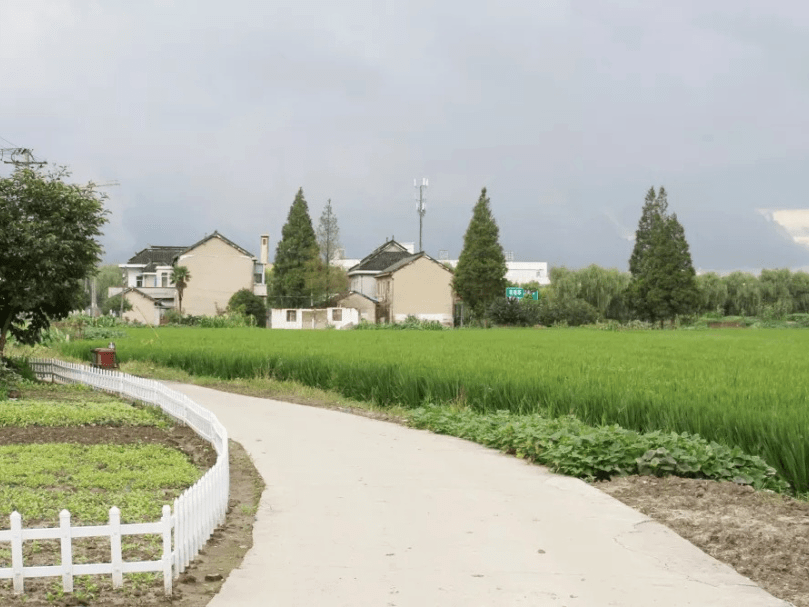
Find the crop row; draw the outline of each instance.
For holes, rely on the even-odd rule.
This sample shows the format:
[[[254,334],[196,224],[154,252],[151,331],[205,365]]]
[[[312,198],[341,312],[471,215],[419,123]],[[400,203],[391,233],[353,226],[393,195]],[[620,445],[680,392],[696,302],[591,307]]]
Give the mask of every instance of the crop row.
[[[351,398],[416,407],[426,403],[458,403],[482,412],[508,410],[517,413],[539,412],[552,417],[571,414],[590,424],[616,424],[642,432],[657,430],[693,433],[762,457],[800,492],[809,491],[809,388],[804,378],[809,377],[809,332],[788,330],[611,332],[586,330],[476,330],[433,332],[270,331],[255,329],[204,330],[202,329],[129,330],[129,337],[118,341],[119,360],[140,359],[183,369],[189,373],[224,378],[272,377],[337,391]],[[62,351],[86,359],[93,342],[67,342]]]

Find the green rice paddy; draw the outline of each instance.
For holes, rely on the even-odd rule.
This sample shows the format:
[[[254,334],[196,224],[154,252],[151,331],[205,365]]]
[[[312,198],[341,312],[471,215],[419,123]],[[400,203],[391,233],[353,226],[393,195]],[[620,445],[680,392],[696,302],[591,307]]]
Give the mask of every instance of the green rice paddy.
[[[349,398],[416,407],[426,403],[454,403],[485,412],[541,413],[550,417],[571,414],[590,424],[616,424],[642,432],[659,430],[693,433],[762,457],[800,492],[809,492],[809,332],[779,329],[692,331],[507,330],[407,331],[275,331],[256,329],[211,329],[166,328],[128,330],[128,337],[117,340],[119,360],[146,360],[198,374],[226,379],[267,376],[340,392]],[[69,342],[62,345],[62,352],[89,360],[90,349],[104,344],[92,342]]]

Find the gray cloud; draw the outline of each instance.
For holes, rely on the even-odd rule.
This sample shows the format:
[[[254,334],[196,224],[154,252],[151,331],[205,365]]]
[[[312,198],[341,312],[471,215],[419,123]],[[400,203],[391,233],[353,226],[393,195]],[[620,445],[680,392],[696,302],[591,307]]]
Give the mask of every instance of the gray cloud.
[[[443,248],[456,258],[480,188],[487,185],[505,249],[522,258],[575,267],[592,263],[625,268],[645,192],[650,185],[665,185],[690,241],[695,266],[720,270],[807,265],[807,250],[757,211],[761,208],[805,208],[801,176],[809,155],[807,133],[809,9],[794,1],[756,7],[730,2],[544,2],[386,3],[362,1],[264,3],[239,0],[224,4],[205,0],[85,3],[78,0],[31,0],[0,7],[0,135],[57,164],[70,164],[78,181],[118,179],[122,185],[109,189],[111,217],[104,239],[107,262],[121,262],[148,244],[189,244],[216,229],[256,253],[259,233],[270,232],[273,251],[297,188],[303,186],[315,222],[327,198],[332,198],[347,254],[360,258],[392,234],[404,241],[419,240],[411,179],[430,177],[424,248],[433,255]]]

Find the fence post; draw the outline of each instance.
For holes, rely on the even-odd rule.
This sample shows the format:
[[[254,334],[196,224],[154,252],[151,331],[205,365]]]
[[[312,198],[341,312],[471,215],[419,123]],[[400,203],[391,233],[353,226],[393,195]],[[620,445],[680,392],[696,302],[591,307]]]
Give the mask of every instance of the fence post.
[[[22,543],[22,518],[19,512],[15,511],[10,515],[11,533],[12,567],[13,581],[13,590],[14,594],[22,594],[24,591],[23,566]]]
[[[172,568],[172,518],[170,506],[164,505],[162,509],[162,514],[163,554],[162,558],[164,585],[164,592],[167,597],[172,596],[172,585],[173,581]]]
[[[63,588],[63,592],[73,592],[73,573],[72,550],[71,521],[71,516],[68,510],[64,509],[60,512],[61,548],[61,557]]]
[[[179,499],[175,498],[173,507],[174,515],[174,577],[177,578],[180,574],[182,566],[182,556],[183,552],[182,547],[181,520],[179,509]]]
[[[109,512],[112,575],[113,588],[121,588],[123,583],[121,533],[120,518],[120,510],[113,505]]]

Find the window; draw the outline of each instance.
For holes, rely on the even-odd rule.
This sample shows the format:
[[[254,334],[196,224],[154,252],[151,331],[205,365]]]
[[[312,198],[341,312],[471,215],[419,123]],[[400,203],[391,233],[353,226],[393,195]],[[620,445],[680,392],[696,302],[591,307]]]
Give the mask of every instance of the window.
[[[335,321],[342,321],[342,309],[337,308],[339,309],[333,309],[332,312],[332,320]]]
[[[168,287],[168,274],[166,273],[162,273],[161,276],[161,286],[164,287]]]
[[[136,287],[143,287],[143,277],[142,275],[138,275],[136,278]]]
[[[286,318],[287,322],[296,322],[296,310],[287,310],[286,314]]]

